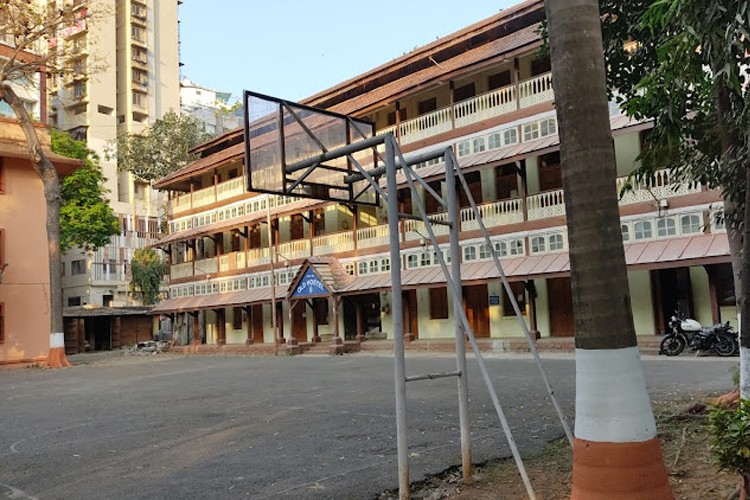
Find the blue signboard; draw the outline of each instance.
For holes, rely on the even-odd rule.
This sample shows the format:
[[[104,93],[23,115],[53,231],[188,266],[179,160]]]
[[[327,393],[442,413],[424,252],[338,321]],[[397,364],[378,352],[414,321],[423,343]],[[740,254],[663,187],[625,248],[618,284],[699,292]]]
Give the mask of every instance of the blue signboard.
[[[308,268],[296,287],[290,298],[300,298],[309,296],[313,296],[329,294],[329,292],[325,285],[315,273],[312,268]]]
[[[489,305],[499,305],[500,303],[500,296],[498,295],[490,295],[489,298]]]

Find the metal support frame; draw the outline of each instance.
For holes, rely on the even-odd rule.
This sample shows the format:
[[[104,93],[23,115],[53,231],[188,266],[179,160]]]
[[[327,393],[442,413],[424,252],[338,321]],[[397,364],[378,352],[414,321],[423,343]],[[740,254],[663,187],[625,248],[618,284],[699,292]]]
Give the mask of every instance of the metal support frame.
[[[472,482],[471,441],[468,413],[468,386],[466,364],[465,337],[470,343],[518,469],[530,499],[536,498],[522,460],[488,371],[462,305],[461,274],[461,255],[459,243],[460,222],[457,190],[463,187],[514,310],[523,330],[568,439],[572,442],[572,435],[556,399],[532,338],[490,238],[452,149],[430,152],[414,156],[407,161],[399,149],[394,136],[390,133],[360,141],[286,167],[286,174],[310,167],[317,163],[342,156],[347,156],[355,171],[345,176],[344,183],[352,183],[365,180],[387,201],[390,246],[392,303],[391,308],[394,349],[394,370],[399,498],[406,500],[410,494],[408,455],[406,382],[457,376],[463,474],[464,483]],[[453,296],[456,325],[456,371],[406,376],[404,334],[403,302],[400,257],[399,222],[397,172],[402,169],[419,215],[412,217],[423,221],[448,287]],[[412,168],[413,164],[443,156],[446,167],[447,196],[443,200]],[[417,183],[425,188],[425,192],[436,199],[448,211],[448,222],[438,221],[428,217],[423,203],[416,191]],[[384,163],[368,171],[352,157],[354,152],[375,147],[384,144],[385,154],[376,154]],[[436,223],[449,225],[451,265],[449,269],[432,227]],[[387,194],[379,185],[378,177],[385,174]]]

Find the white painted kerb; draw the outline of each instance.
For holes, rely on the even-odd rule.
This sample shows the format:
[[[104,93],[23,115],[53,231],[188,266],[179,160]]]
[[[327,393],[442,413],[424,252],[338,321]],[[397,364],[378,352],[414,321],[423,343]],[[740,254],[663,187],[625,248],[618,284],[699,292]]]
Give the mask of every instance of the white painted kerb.
[[[64,333],[50,333],[50,348],[64,348],[65,346],[64,337]]]
[[[648,394],[638,347],[610,350],[598,350],[576,349],[576,407],[575,434],[576,438],[597,442],[623,443],[648,441],[656,436],[656,427]]]

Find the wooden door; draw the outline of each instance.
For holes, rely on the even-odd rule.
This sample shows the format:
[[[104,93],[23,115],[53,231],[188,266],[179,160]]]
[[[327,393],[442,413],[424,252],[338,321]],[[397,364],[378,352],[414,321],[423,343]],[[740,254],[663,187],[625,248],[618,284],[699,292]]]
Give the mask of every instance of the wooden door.
[[[540,191],[548,191],[562,188],[561,168],[559,152],[553,152],[541,157],[539,167]]]
[[[307,327],[306,314],[305,314],[307,306],[305,301],[298,301],[292,311],[292,336],[299,342],[307,342]]]
[[[252,306],[251,307],[251,319],[252,337],[254,342],[259,343],[264,343],[264,335],[263,322],[264,318],[263,311],[263,304],[257,304]]]
[[[418,331],[418,321],[417,298],[416,290],[407,290],[403,292],[403,303],[404,325],[404,333],[411,333],[415,338],[419,338]]]
[[[261,247],[261,224],[255,224],[248,227],[249,233],[249,248],[257,248]]]
[[[488,289],[486,284],[470,286],[463,287],[464,305],[465,310],[469,324],[473,331],[476,338],[488,338],[490,335],[489,306]]]
[[[516,198],[519,196],[518,176],[514,165],[503,165],[496,168],[496,200],[502,200]]]
[[[465,174],[465,178],[473,198],[476,204],[481,204],[483,200],[482,195],[482,190],[481,177],[480,172],[476,171]],[[459,191],[459,203],[462,208],[470,206],[467,196],[464,189],[460,186]]]
[[[547,280],[548,297],[550,321],[550,335],[556,337],[570,337],[575,335],[575,327],[572,301],[571,282],[571,278],[556,278]]]
[[[433,197],[430,193],[425,190],[424,192],[425,200],[425,209],[427,214],[432,214],[444,211],[444,208],[440,204],[440,202]],[[442,197],[442,190],[440,181],[434,181],[427,184],[436,192],[436,193]]]
[[[301,214],[295,214],[291,216],[290,225],[290,240],[296,240],[304,238],[304,220]]]

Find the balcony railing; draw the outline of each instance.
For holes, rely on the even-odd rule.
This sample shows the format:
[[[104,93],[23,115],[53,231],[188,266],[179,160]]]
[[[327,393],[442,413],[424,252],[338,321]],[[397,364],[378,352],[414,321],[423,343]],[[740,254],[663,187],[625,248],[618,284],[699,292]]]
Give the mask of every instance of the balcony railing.
[[[414,220],[407,220],[403,222],[403,226],[406,240],[415,240],[429,237],[429,236],[425,228],[425,222]],[[432,228],[435,235],[442,235],[450,233],[447,225],[441,224],[433,224]],[[447,213],[443,212],[444,213],[435,213],[428,216],[430,219],[448,222],[447,221]]]
[[[171,266],[170,273],[170,279],[176,279],[188,277],[193,277],[193,262],[185,262],[183,263],[175,264]]]
[[[310,239],[301,239],[299,240],[295,240],[277,245],[277,253],[283,258],[290,260],[298,258],[310,256]]]
[[[247,266],[253,266],[257,265],[266,264],[270,262],[270,255],[269,248],[256,248],[248,250],[247,255]]]
[[[210,274],[218,272],[218,260],[216,257],[212,257],[195,261],[195,271],[196,275]]]
[[[482,204],[477,206],[482,221],[486,227],[491,227],[516,223],[523,222],[524,217],[523,210],[523,200],[517,197],[516,199],[504,200]],[[465,208],[460,211],[461,225],[461,230],[466,231],[479,229],[479,224],[476,218],[475,214],[471,208]]]
[[[563,189],[556,190],[548,191],[533,195],[527,197],[528,219],[532,220],[557,216],[565,214],[564,197]]]
[[[312,242],[314,255],[324,255],[339,252],[354,250],[354,234],[351,230],[346,232],[335,233],[312,238]]]
[[[536,77],[519,83],[519,89],[520,107],[524,108],[545,102],[553,101],[554,97],[551,73],[546,73]]]
[[[457,103],[451,106],[437,110],[403,122],[397,126],[393,125],[378,130],[378,134],[389,132],[398,132],[399,140],[402,145],[407,144],[449,131],[454,128],[467,126],[485,120],[513,112],[517,110],[546,102],[551,102],[554,98],[551,81],[551,73],[546,73],[520,83],[516,86],[507,86]]]
[[[633,184],[630,190],[624,193],[620,200],[620,204],[629,204],[643,202],[652,202],[671,197],[689,194],[701,191],[701,186],[697,183],[685,183],[675,184],[675,180],[671,171],[667,169],[655,171],[652,176],[639,182]],[[619,195],[628,181],[627,177],[621,177],[616,180],[616,188]]]
[[[216,186],[216,201],[223,200],[238,196],[245,192],[245,188],[244,177],[238,177],[222,183],[221,183]]]
[[[514,86],[509,86],[478,96],[460,102],[454,105],[455,115],[455,123],[456,127],[462,127],[483,120],[491,118],[512,112],[518,110],[518,104],[516,100],[516,90]]]
[[[357,241],[359,247],[369,247],[388,244],[389,242],[389,226],[386,224],[383,225],[373,226],[360,229],[357,232]]]

